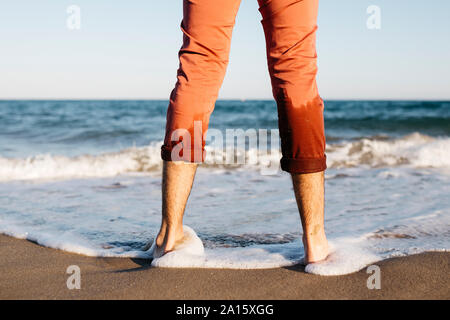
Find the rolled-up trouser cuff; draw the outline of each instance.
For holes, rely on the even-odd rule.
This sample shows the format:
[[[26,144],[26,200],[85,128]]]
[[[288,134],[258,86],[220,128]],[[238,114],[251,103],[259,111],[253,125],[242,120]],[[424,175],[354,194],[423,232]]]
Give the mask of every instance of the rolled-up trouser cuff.
[[[323,158],[301,158],[297,159],[291,158],[287,158],[283,157],[280,162],[281,162],[281,170],[291,173],[312,173],[324,171],[327,167],[326,162],[326,154]]]
[[[165,145],[164,144],[161,148],[161,156],[162,160],[167,161],[180,161],[196,163],[201,163],[205,161],[205,150],[203,149],[193,149],[195,148],[185,150],[181,149],[180,148],[180,152],[176,156],[176,158],[173,158],[173,150],[172,148]]]
[[[163,145],[161,148],[161,156],[162,160],[167,161],[172,161],[171,156],[171,150],[165,146]]]

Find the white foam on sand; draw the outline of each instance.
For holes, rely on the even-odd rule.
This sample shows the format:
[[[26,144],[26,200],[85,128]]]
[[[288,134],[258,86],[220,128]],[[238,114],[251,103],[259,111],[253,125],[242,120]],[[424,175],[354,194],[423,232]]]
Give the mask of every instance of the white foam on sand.
[[[354,241],[347,239],[341,239],[330,242],[330,255],[324,260],[316,263],[308,264],[305,268],[306,272],[325,276],[342,275],[357,272],[365,267],[382,259],[381,257],[370,252],[370,251]]]
[[[201,240],[192,228],[184,226],[185,237],[183,242],[179,243],[174,250],[160,257],[153,258],[154,244],[147,251],[137,250],[126,251],[122,248],[116,248],[116,250],[95,248],[81,238],[69,233],[62,234],[56,237],[53,235],[40,232],[36,233],[28,233],[19,228],[9,226],[9,232],[0,227],[0,232],[14,237],[32,241],[44,246],[93,257],[108,257],[153,259],[151,265],[155,267],[170,268],[203,268],[226,269],[266,269],[292,266],[298,264],[303,264],[304,251],[300,239],[288,243],[267,245],[256,245],[244,247],[205,249]],[[331,276],[351,274],[390,256],[375,254],[371,248],[364,245],[368,240],[364,237],[358,238],[341,238],[329,240],[330,254],[324,261],[308,264],[305,268],[305,272],[325,276]],[[420,250],[412,253],[419,253],[427,250]]]
[[[178,268],[218,268],[241,269],[251,269],[272,268],[291,265],[299,263],[292,251],[292,245],[288,246],[284,245],[284,251],[281,245],[274,245],[271,251],[267,246],[263,247],[228,248],[204,249],[202,242],[193,229],[184,225],[184,241],[175,247],[174,250],[160,257],[154,258],[151,265],[155,267]],[[149,257],[153,257],[154,247],[154,243],[148,251]],[[276,248],[277,246],[279,250],[272,250]]]
[[[48,232],[41,230],[30,232],[26,231],[27,228],[15,225],[13,222],[7,222],[3,219],[0,219],[0,234],[4,234],[18,239],[22,239],[30,241],[40,245],[46,247],[62,250],[67,252],[79,254],[91,257],[109,257],[132,258],[148,258],[148,255],[141,251],[137,250],[127,250],[127,248],[121,247],[102,249],[93,247],[91,243],[82,237],[71,232],[61,232],[57,234],[50,231]]]
[[[265,246],[256,246],[240,248],[220,248],[205,250],[201,241],[192,228],[184,226],[185,240],[172,251],[160,257],[154,258],[151,265],[155,267],[176,268],[208,268],[231,269],[264,269],[290,266],[301,263],[303,256],[303,248],[299,240],[290,243]],[[368,265],[381,259],[382,258],[373,254],[359,246],[354,241],[348,240],[339,240],[330,243],[331,253],[326,260],[321,262],[307,265],[305,269],[306,272],[320,275],[341,275],[356,272]],[[149,257],[153,256],[154,244],[148,251]]]
[[[155,250],[156,244],[155,240],[148,251],[148,256],[154,258],[152,262],[152,266],[159,267],[169,267],[173,266],[180,267],[190,267],[194,262],[202,260],[204,256],[204,248],[202,242],[193,229],[187,226],[183,226],[184,236],[182,242],[178,242],[173,251],[169,252],[164,255],[160,257],[156,255]]]

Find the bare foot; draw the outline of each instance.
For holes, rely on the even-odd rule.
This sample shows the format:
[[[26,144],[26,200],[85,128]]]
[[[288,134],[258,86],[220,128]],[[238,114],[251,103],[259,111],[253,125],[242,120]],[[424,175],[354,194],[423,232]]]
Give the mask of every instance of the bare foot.
[[[324,231],[314,234],[306,235],[304,234],[302,239],[304,247],[305,252],[305,256],[304,260],[305,264],[313,263],[321,261],[327,258],[329,251],[328,242],[325,235]]]
[[[165,228],[161,230],[154,241],[156,243],[149,243],[145,246],[143,250],[146,251],[153,247],[154,247],[153,252],[153,258],[158,258],[171,251],[173,251],[176,246],[183,242],[184,236],[182,225],[180,228],[167,230]]]

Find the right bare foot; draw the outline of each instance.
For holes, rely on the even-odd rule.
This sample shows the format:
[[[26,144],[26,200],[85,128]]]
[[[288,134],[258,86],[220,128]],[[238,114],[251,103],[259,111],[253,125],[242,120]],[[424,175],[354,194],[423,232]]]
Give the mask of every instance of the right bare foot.
[[[320,231],[319,233],[306,235],[304,234],[302,239],[304,247],[305,252],[305,256],[304,260],[305,264],[307,264],[321,261],[327,258],[329,254],[329,249],[328,242],[325,235],[325,231]]]
[[[181,226],[177,228],[172,228],[168,230],[166,229],[161,229],[158,235],[155,240],[156,241],[154,250],[153,255],[154,258],[160,257],[169,252],[174,250],[175,247],[183,241],[184,236],[183,227]]]

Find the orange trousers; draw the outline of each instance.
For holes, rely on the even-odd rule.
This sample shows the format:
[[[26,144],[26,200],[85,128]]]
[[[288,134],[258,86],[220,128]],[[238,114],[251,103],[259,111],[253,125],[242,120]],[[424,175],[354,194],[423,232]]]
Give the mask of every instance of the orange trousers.
[[[317,58],[315,45],[317,25],[318,0],[258,0],[266,42],[266,50],[273,95],[277,104],[282,156],[281,163],[282,170],[293,173],[308,173],[324,171],[326,167],[325,140],[323,113],[324,106],[316,86]],[[204,145],[210,117],[226,72],[233,29],[236,15],[240,5],[240,0],[184,0],[181,28],[183,35],[183,44],[179,52],[179,66],[176,85],[171,93],[167,116],[165,139],[161,151],[162,159],[168,161],[180,160],[199,163],[205,159]]]

